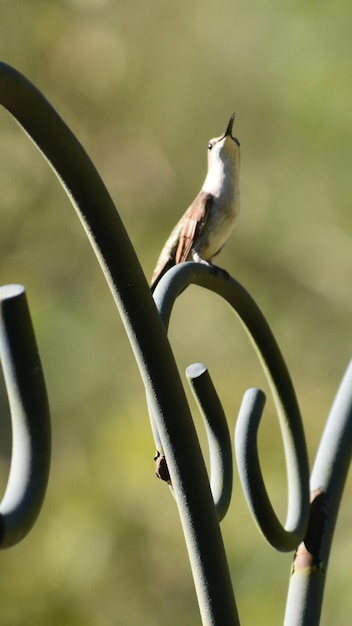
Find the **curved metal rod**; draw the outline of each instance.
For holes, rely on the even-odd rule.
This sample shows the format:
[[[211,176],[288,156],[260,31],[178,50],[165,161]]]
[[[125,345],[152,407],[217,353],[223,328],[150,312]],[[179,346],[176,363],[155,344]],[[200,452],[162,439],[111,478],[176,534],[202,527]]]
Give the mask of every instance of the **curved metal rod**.
[[[272,506],[266,489],[261,470],[258,452],[257,437],[266,399],[265,395],[260,389],[248,389],[243,398],[236,426],[235,437],[235,445],[238,467],[241,480],[250,509],[255,520],[268,542],[277,547],[281,541],[282,529]]]
[[[24,289],[21,285],[0,286],[0,353],[11,413],[12,433],[12,452],[9,477],[5,493],[0,503],[0,548],[8,548],[22,540],[32,527],[42,506],[47,486],[50,464],[51,436],[49,408],[44,378]]]
[[[225,517],[231,500],[233,479],[233,469],[231,443],[227,420],[217,393],[207,369],[203,364],[196,363],[189,366],[185,372],[199,406],[205,423],[208,440],[210,457],[210,483],[219,522]]]
[[[307,533],[303,543],[298,548],[293,565],[286,608],[285,626],[319,626],[329,557],[339,508],[352,457],[352,360],[344,375],[329,415],[319,447],[311,476],[311,514]]]
[[[207,288],[222,296],[234,309],[243,323],[257,351],[271,387],[278,413],[285,452],[288,481],[288,510],[285,528],[279,522],[271,507],[263,513],[266,524],[262,531],[270,543],[278,550],[287,551],[295,549],[304,536],[308,524],[309,504],[309,464],[302,422],[294,389],[285,363],[271,330],[258,307],[246,290],[236,281],[220,268],[203,264],[190,262],[173,267],[161,280],[154,293],[154,297],[166,329],[167,329],[173,305],[177,297],[189,284],[193,283]],[[268,502],[266,493],[248,488],[248,484],[244,484],[245,493],[250,499],[251,510],[258,511],[263,504]],[[243,478],[249,472],[241,472]]]
[[[40,92],[21,74],[6,64],[0,63],[0,101],[19,122],[49,162],[65,188],[80,218],[103,271],[117,305],[139,367],[167,462],[185,536],[201,613],[204,626],[219,624],[233,626],[239,623],[226,555],[207,477],[206,469],[177,367],[163,326],[138,259],[114,204],[94,165],[74,135]]]

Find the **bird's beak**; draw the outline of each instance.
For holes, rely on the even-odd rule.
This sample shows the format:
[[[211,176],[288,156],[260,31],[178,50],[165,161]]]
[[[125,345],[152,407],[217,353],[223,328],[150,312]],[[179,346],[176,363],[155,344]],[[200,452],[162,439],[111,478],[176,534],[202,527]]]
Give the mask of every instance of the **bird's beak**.
[[[234,112],[231,116],[226,129],[224,133],[224,137],[229,136],[233,138],[232,133],[233,126],[235,117],[235,113]]]

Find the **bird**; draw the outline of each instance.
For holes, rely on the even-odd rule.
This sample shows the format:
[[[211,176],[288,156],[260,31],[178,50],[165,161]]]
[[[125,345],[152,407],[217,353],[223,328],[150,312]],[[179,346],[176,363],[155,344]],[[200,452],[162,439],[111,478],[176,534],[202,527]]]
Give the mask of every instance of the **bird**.
[[[200,191],[192,203],[175,226],[162,249],[151,279],[151,291],[153,292],[163,275],[174,265],[188,261],[193,261],[212,265],[213,258],[221,251],[233,229],[240,205],[239,181],[240,163],[240,143],[237,137],[232,135],[235,113],[232,113],[224,133],[208,142],[208,166],[206,178]]]

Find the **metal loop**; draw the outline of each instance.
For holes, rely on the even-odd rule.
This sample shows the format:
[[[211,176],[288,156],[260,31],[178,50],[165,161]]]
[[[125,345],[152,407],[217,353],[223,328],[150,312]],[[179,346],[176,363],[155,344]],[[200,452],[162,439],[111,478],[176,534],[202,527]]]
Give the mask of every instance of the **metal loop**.
[[[44,378],[24,289],[21,285],[0,286],[0,353],[11,413],[12,433],[12,452],[9,477],[5,493],[0,505],[0,548],[8,548],[22,540],[32,527],[40,511],[45,495],[49,474],[51,441],[49,408]]]
[[[189,262],[173,267],[161,280],[154,293],[154,298],[165,327],[167,329],[173,305],[178,295],[191,283],[205,287],[223,297],[233,308],[244,325],[255,347],[268,379],[276,405],[284,446],[288,480],[288,511],[285,526],[281,525],[276,516],[268,498],[263,484],[260,498],[249,501],[250,509],[257,511],[256,518],[258,523],[265,520],[265,525],[261,530],[269,542],[278,550],[287,551],[295,549],[304,536],[308,524],[309,508],[309,464],[302,422],[296,396],[286,365],[273,335],[262,313],[250,295],[239,283],[220,268]],[[259,506],[264,506],[265,510],[258,516]],[[244,484],[245,493],[254,494]],[[256,408],[251,419],[259,415]],[[246,476],[246,471],[239,471],[242,476]],[[249,463],[241,457],[240,462]]]
[[[271,504],[264,482],[259,459],[257,443],[257,435],[265,404],[265,395],[261,390],[254,388],[248,390],[244,395],[236,424],[235,437],[235,446],[237,462],[241,481],[248,505],[257,524],[269,543],[278,549],[285,550],[286,542],[286,532],[279,521]]]

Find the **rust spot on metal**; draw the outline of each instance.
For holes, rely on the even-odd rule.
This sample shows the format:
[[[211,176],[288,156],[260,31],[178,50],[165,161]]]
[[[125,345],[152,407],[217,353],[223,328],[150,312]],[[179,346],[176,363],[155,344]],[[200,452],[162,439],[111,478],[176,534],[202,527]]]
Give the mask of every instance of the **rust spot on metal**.
[[[170,485],[172,484],[166,460],[164,455],[157,451],[155,458],[154,456],[155,464],[155,472],[157,477],[162,480],[166,482]]]
[[[297,572],[303,569],[310,568],[318,568],[324,570],[320,555],[320,548],[323,536],[325,524],[327,516],[326,511],[326,507],[327,495],[319,490],[316,490],[311,493],[311,503],[309,523],[305,539],[298,547],[293,565],[293,571]]]

